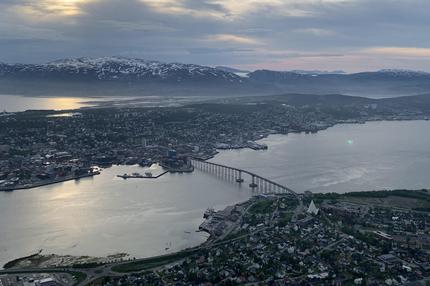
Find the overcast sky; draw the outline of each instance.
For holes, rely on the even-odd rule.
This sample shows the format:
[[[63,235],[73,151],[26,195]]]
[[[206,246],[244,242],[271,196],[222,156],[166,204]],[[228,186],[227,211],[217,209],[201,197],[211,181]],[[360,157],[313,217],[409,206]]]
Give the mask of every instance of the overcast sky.
[[[7,62],[39,63],[66,57],[78,57],[121,56],[209,65],[227,65],[251,70],[261,68],[281,70],[304,69],[359,71],[389,68],[400,68],[430,71],[430,1],[426,0],[0,0],[0,61]]]

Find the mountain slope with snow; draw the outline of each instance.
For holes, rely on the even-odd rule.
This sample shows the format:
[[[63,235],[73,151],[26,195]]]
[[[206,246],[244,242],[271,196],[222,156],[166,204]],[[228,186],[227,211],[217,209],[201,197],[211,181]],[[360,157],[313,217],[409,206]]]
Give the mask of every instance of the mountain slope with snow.
[[[14,77],[55,79],[84,80],[124,81],[168,81],[172,82],[191,81],[204,81],[234,83],[241,83],[242,79],[238,76],[234,74],[213,68],[198,65],[175,63],[165,63],[154,61],[148,61],[140,59],[132,59],[117,57],[107,57],[94,59],[88,58],[68,59],[55,61],[44,64],[0,64],[0,76],[13,78]]]

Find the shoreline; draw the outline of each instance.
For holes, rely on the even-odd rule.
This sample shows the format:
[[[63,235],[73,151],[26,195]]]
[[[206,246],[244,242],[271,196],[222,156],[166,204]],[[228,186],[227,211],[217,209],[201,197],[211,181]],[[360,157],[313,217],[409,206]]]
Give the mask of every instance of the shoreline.
[[[74,268],[88,268],[104,264],[113,263],[124,263],[132,259],[130,255],[126,253],[117,253],[99,257],[99,256],[74,255],[42,254],[43,249],[38,251],[40,252],[30,255],[14,259],[0,266],[0,271],[18,271],[24,269],[30,269],[37,268],[42,269],[63,268],[67,267]]]
[[[315,134],[321,131],[327,130],[338,125],[360,125],[369,123],[374,122],[394,122],[398,121],[400,122],[419,121],[423,121],[425,122],[430,121],[430,118],[426,117],[421,117],[419,118],[395,118],[373,119],[373,118],[365,120],[349,120],[341,121],[328,125],[316,130],[296,130],[283,133],[277,132],[273,133],[269,132],[262,134],[260,134],[258,138],[254,138],[250,141],[257,142],[263,140],[267,138],[272,135],[279,135],[286,136],[290,134],[299,134],[303,133],[308,134]],[[263,151],[267,149],[254,149],[247,146],[237,148],[216,148],[217,152],[206,159],[204,161],[212,159],[222,151],[235,150],[250,149],[256,151]]]
[[[3,270],[4,269],[10,269],[14,267],[21,262],[26,260],[29,259],[33,258],[41,254],[42,250],[37,251],[39,252],[30,255],[18,258],[17,258],[6,263],[5,265],[1,266]]]
[[[48,182],[42,182],[33,184],[29,184],[7,188],[4,188],[0,187],[0,192],[10,192],[18,190],[26,190],[50,185],[69,181],[82,179],[83,178],[93,177],[100,174],[99,170],[98,172],[94,172],[92,173],[75,176],[70,176],[63,178],[51,180]]]

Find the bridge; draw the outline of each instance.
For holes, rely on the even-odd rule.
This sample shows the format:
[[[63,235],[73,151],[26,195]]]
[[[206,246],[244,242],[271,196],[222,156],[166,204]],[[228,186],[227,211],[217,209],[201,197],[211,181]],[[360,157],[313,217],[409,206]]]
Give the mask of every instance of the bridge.
[[[297,194],[292,190],[287,187],[254,173],[248,171],[243,169],[228,166],[224,165],[201,160],[190,158],[191,163],[195,168],[205,172],[210,173],[216,176],[224,179],[230,181],[240,184],[244,183],[244,175],[250,177],[249,187],[254,190],[264,193],[276,193],[274,194],[288,193],[296,196]]]

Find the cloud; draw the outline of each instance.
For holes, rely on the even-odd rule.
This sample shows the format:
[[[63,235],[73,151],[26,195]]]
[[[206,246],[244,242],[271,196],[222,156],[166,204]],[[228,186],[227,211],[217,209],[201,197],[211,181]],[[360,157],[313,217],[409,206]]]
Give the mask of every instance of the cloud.
[[[420,58],[422,57],[426,58],[430,58],[430,48],[405,47],[372,47],[374,48],[369,48],[362,51],[364,53],[372,54],[385,55],[393,56],[406,57],[415,57]]]
[[[208,17],[213,18],[223,18],[226,12],[223,7],[215,3],[212,3],[208,1],[190,0],[139,0],[143,3],[149,7],[160,13],[175,15],[183,15],[200,18]]]
[[[165,61],[187,62],[208,65],[245,65],[249,67],[275,67],[279,69],[288,69],[292,66],[299,69],[315,65],[312,69],[345,69],[416,66],[425,70],[430,70],[429,54],[430,42],[428,35],[430,1],[424,0],[395,1],[391,0],[176,0],[0,0],[0,39],[2,43],[0,61],[23,62],[43,62],[61,57],[127,55]],[[372,65],[365,65],[362,61],[372,61]]]
[[[330,30],[317,28],[305,28],[301,29],[297,29],[293,32],[307,34],[311,35],[324,37],[325,36],[330,36],[335,35],[335,32]]]
[[[244,35],[224,34],[216,34],[214,35],[210,35],[206,36],[205,40],[207,41],[224,42],[236,43],[241,44],[254,45],[261,44],[258,40],[251,37],[243,36]]]
[[[56,18],[66,16],[75,16],[85,12],[81,9],[81,5],[94,0],[28,0],[18,0],[13,2],[8,0],[9,8],[14,11],[18,14],[24,15],[30,17],[38,17],[39,19]]]

